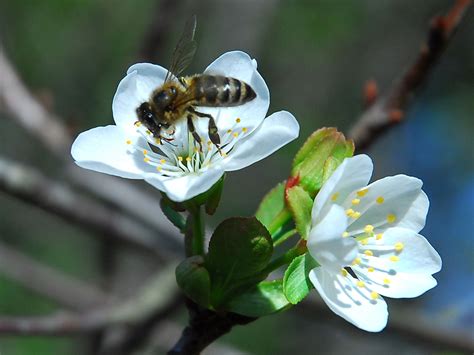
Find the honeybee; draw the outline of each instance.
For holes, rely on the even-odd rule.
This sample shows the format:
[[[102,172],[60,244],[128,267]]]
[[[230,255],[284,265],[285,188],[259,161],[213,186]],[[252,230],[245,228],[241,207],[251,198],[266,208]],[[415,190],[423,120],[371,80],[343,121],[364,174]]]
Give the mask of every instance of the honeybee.
[[[187,126],[189,131],[202,150],[202,144],[201,139],[194,126],[193,119],[208,118],[208,138],[220,152],[220,137],[213,115],[197,111],[197,107],[228,107],[242,105],[256,98],[256,93],[247,83],[234,78],[218,75],[199,74],[191,76],[178,77],[190,63],[194,56],[196,49],[194,38],[196,27],[196,16],[194,16],[186,22],[184,30],[174,50],[171,63],[163,84],[152,92],[150,99],[139,106],[136,110],[138,121],[143,124],[160,143],[164,140],[172,142],[173,128],[175,123],[183,119],[187,119]],[[168,136],[162,135],[164,130]]]

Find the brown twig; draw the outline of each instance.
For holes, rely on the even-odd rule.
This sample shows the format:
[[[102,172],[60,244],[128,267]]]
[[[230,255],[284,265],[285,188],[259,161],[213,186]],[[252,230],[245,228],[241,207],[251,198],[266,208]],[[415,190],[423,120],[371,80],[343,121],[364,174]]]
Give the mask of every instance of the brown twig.
[[[133,326],[138,324],[152,315],[157,319],[161,319],[160,315],[168,314],[169,310],[175,308],[179,300],[177,287],[175,281],[173,265],[153,276],[139,292],[128,301],[105,307],[90,310],[82,314],[61,312],[53,315],[33,317],[0,317],[0,334],[16,334],[25,335],[38,334],[55,336],[64,334],[92,332],[108,326],[118,325]]]
[[[354,140],[356,148],[360,151],[367,149],[375,140],[391,127],[401,122],[405,116],[405,113],[410,102],[428,78],[435,64],[449,43],[462,19],[467,9],[471,5],[471,0],[458,0],[447,14],[443,16],[438,16],[433,19],[428,33],[428,37],[426,41],[422,46],[419,54],[414,63],[385,95],[374,102],[368,105],[368,108],[357,121],[348,135]]]
[[[156,233],[119,212],[98,204],[92,199],[77,193],[64,184],[47,178],[34,169],[13,162],[0,157],[0,190],[53,213],[80,226],[84,226],[96,232],[98,236],[120,241],[128,245],[141,248],[146,251],[151,251],[158,255],[162,255],[159,251],[163,242]]]

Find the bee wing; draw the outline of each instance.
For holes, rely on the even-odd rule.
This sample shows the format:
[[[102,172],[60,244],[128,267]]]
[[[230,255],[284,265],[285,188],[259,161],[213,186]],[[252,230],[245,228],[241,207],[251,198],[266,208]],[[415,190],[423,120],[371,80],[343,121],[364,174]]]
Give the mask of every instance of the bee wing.
[[[186,23],[184,29],[180,38],[174,50],[171,62],[169,69],[165,78],[165,82],[171,80],[173,75],[178,77],[190,63],[192,60],[196,51],[197,45],[194,40],[194,36],[196,28],[197,22],[196,15],[193,15]]]

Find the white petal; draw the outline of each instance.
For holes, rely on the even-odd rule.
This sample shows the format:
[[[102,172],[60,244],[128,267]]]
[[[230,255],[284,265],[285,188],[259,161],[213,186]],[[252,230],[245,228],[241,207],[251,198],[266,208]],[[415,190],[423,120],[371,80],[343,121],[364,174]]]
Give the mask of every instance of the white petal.
[[[224,171],[217,169],[210,169],[203,172],[190,174],[175,178],[171,177],[164,177],[158,174],[146,174],[145,179],[146,181],[161,191],[165,192],[170,199],[176,202],[182,202],[190,199],[210,189],[223,175]]]
[[[98,127],[84,132],[79,135],[74,142],[71,149],[71,153],[77,165],[87,169],[131,179],[141,179],[143,174],[148,171],[152,171],[152,168],[143,161],[142,155],[134,155],[129,152],[131,146],[126,144],[126,140],[139,141],[142,146],[147,146],[141,137],[134,135],[129,135],[119,127],[112,125],[104,127]]]
[[[113,99],[112,107],[114,119],[117,125],[128,128],[133,127],[133,123],[137,121],[136,108],[142,103],[150,99],[151,93],[157,88],[163,84],[167,70],[160,66],[147,63],[139,63],[131,66],[128,70],[126,77],[122,79],[118,86],[117,90]]]
[[[395,298],[416,297],[437,285],[436,281],[431,275],[441,270],[442,262],[440,256],[424,237],[409,229],[396,227],[387,230],[377,244],[367,244],[361,250],[370,250],[373,256],[368,257],[361,255],[362,263],[353,268],[356,274],[371,282],[371,287],[378,292],[386,296]],[[370,272],[368,267],[372,268]]]
[[[314,286],[330,309],[338,315],[361,329],[372,332],[376,332],[380,331],[386,326],[388,317],[387,305],[383,299],[379,296],[373,299],[371,295],[371,290],[366,287],[360,287],[356,285],[357,280],[348,275],[344,277],[340,273],[332,274],[322,267],[319,267],[312,270],[309,275],[310,279]]]
[[[226,171],[232,171],[241,169],[261,160],[265,158],[288,143],[297,138],[299,134],[299,125],[295,118],[291,113],[284,111],[280,111],[271,115],[264,120],[260,127],[248,136],[237,143],[228,157],[224,159],[223,164]]]
[[[229,129],[233,129],[237,117],[241,119],[241,127],[247,128],[248,132],[251,132],[260,125],[262,121],[265,117],[269,106],[269,90],[263,78],[258,72],[254,63],[248,54],[240,51],[232,51],[222,55],[207,67],[204,73],[209,74],[217,74],[238,79],[250,85],[256,93],[256,98],[246,104],[233,107],[219,108],[220,109],[213,108],[199,107],[199,111],[211,114],[216,120],[220,135]]]
[[[362,197],[353,192],[342,205],[347,208],[351,205],[351,199],[357,198],[361,201],[358,205],[352,206],[354,210],[360,212],[361,216],[350,224],[348,232],[352,232],[363,229],[365,225],[369,224],[376,227],[376,233],[381,232],[387,228],[397,226],[410,228],[416,232],[420,231],[424,226],[429,204],[427,196],[421,189],[422,185],[422,181],[416,178],[403,175],[396,175],[398,176],[387,177],[374,182],[367,186],[365,195]],[[379,203],[377,199],[384,202]]]
[[[347,226],[347,217],[343,208],[337,205],[333,205],[324,218],[316,225],[310,231],[307,243],[308,250],[311,256],[321,265],[337,273],[342,267],[350,264],[356,257],[358,253],[357,242],[352,238],[345,238],[341,236]]]
[[[372,174],[373,168],[372,160],[366,155],[361,154],[350,158],[346,158],[325,183],[317,195],[313,206],[312,215],[313,223],[316,224],[319,218],[324,215],[332,203],[341,204],[351,192],[365,187],[368,183]]]

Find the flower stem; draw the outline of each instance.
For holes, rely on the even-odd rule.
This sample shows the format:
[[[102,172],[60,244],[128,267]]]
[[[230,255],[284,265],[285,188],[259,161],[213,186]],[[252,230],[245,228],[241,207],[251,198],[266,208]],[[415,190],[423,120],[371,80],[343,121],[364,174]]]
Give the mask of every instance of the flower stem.
[[[297,234],[297,230],[295,229],[291,229],[293,230],[288,231],[275,240],[273,246],[275,247],[281,244],[287,240],[288,239]]]
[[[265,267],[265,272],[269,273],[275,270],[284,265],[290,264],[292,260],[299,256],[303,254],[307,251],[306,242],[305,240],[301,239],[295,246],[279,257],[270,262],[266,268]]]
[[[192,217],[192,255],[204,255],[204,227],[202,219],[201,207],[199,206],[189,210]]]
[[[274,235],[284,224],[290,220],[291,216],[290,212],[287,208],[283,208],[278,214],[270,225],[269,224],[268,230],[271,235]]]

